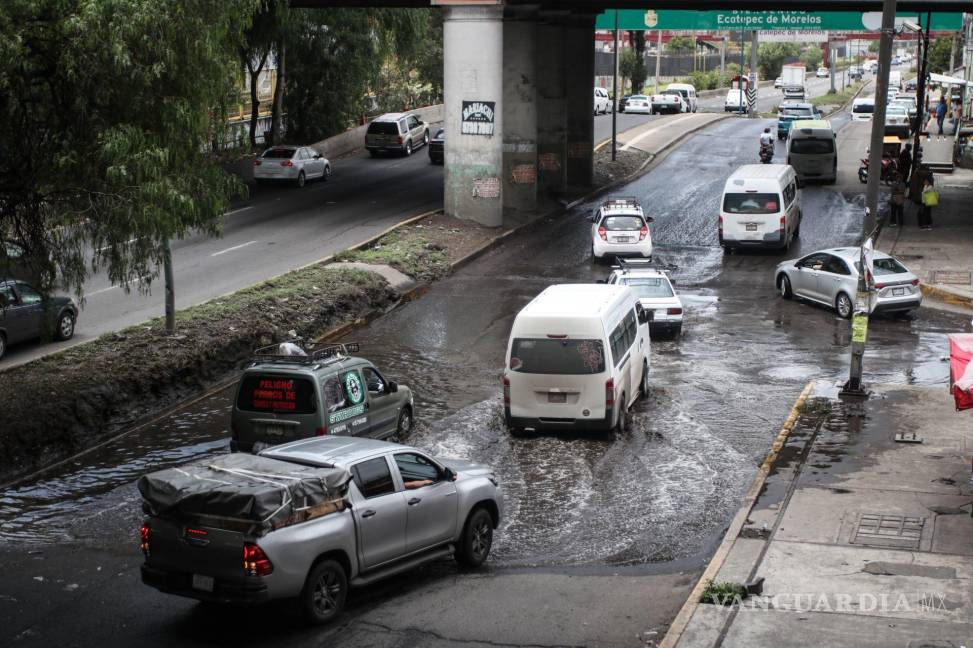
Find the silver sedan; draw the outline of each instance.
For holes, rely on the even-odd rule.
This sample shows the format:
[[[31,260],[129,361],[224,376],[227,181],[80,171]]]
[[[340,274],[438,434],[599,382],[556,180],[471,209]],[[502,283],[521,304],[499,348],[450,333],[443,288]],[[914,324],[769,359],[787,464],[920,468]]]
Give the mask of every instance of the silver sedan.
[[[860,268],[858,247],[847,247],[818,251],[805,256],[780,263],[775,270],[775,285],[780,295],[786,299],[798,297],[834,308],[842,318],[850,318],[854,310],[854,301]],[[874,290],[871,301],[871,312],[906,312],[916,309],[921,305],[922,297],[919,278],[896,259],[877,250],[874,254]]]
[[[259,157],[253,161],[253,175],[256,182],[277,181],[291,182],[302,188],[306,181],[315,178],[321,178],[326,181],[331,175],[330,161],[309,147],[283,146],[275,146],[268,149]]]

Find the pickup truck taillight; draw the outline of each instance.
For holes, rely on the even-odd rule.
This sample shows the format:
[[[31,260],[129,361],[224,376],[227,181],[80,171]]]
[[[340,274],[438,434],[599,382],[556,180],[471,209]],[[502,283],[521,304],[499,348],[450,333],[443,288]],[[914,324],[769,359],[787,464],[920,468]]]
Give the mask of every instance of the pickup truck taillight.
[[[243,565],[246,575],[251,576],[265,576],[273,573],[273,565],[261,548],[256,543],[244,543],[243,552]]]
[[[669,307],[671,308],[667,308],[667,314],[670,315],[680,315],[683,313],[683,309],[679,307]]]
[[[140,529],[140,550],[148,557],[150,549],[150,526],[148,522],[144,522]]]

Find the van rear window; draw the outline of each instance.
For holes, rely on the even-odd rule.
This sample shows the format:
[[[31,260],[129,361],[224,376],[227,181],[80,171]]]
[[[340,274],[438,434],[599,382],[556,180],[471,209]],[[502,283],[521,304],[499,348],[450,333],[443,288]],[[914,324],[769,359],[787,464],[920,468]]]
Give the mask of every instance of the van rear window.
[[[816,138],[802,138],[791,141],[791,148],[790,152],[796,154],[830,154],[834,152],[834,143],[832,139]]]
[[[258,412],[272,412],[296,414],[307,414],[314,413],[316,409],[314,394],[314,386],[311,380],[305,378],[276,375],[249,374],[244,376],[238,395],[237,406],[240,410]]]
[[[724,197],[723,211],[729,213],[752,214],[774,214],[780,211],[782,202],[779,195],[774,193],[727,193]]]
[[[605,369],[604,345],[602,341],[593,339],[535,339],[515,338],[511,349],[510,369],[515,372],[533,374],[582,375],[602,373]]]
[[[862,103],[853,105],[852,112],[857,113],[866,114],[870,114],[874,112],[875,107],[873,103]]]
[[[399,134],[397,122],[371,122],[368,127],[367,134],[393,135],[397,135]]]

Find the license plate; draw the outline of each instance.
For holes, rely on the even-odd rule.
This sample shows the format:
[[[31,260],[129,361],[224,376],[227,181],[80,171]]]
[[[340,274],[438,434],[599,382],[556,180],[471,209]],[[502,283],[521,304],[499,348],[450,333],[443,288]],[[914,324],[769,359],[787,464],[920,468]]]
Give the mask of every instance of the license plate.
[[[625,243],[632,242],[634,238],[630,237],[616,237],[615,241],[621,243]]]
[[[278,425],[264,425],[263,430],[264,434],[268,436],[282,436],[285,434],[285,430],[284,426]]]
[[[901,296],[905,295],[905,289],[903,288],[894,288],[892,291],[892,295],[895,296]]]
[[[548,399],[550,403],[566,403],[566,394],[562,393],[548,393]]]
[[[757,231],[758,224],[754,223],[747,223],[746,226],[746,231],[750,232],[751,231]]]
[[[193,589],[209,592],[213,592],[214,588],[214,577],[197,574],[193,574],[192,579],[192,585]]]

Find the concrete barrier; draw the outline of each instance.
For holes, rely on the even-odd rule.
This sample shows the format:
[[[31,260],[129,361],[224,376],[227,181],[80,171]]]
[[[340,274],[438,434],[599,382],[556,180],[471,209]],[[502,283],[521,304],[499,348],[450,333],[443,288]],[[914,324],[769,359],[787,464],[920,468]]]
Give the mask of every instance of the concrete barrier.
[[[366,133],[368,124],[352,128],[342,133],[310,145],[319,153],[327,158],[332,159],[342,156],[364,147]],[[439,104],[409,111],[416,114],[429,125],[442,123],[444,117],[443,104]],[[430,135],[435,135],[434,130]]]

